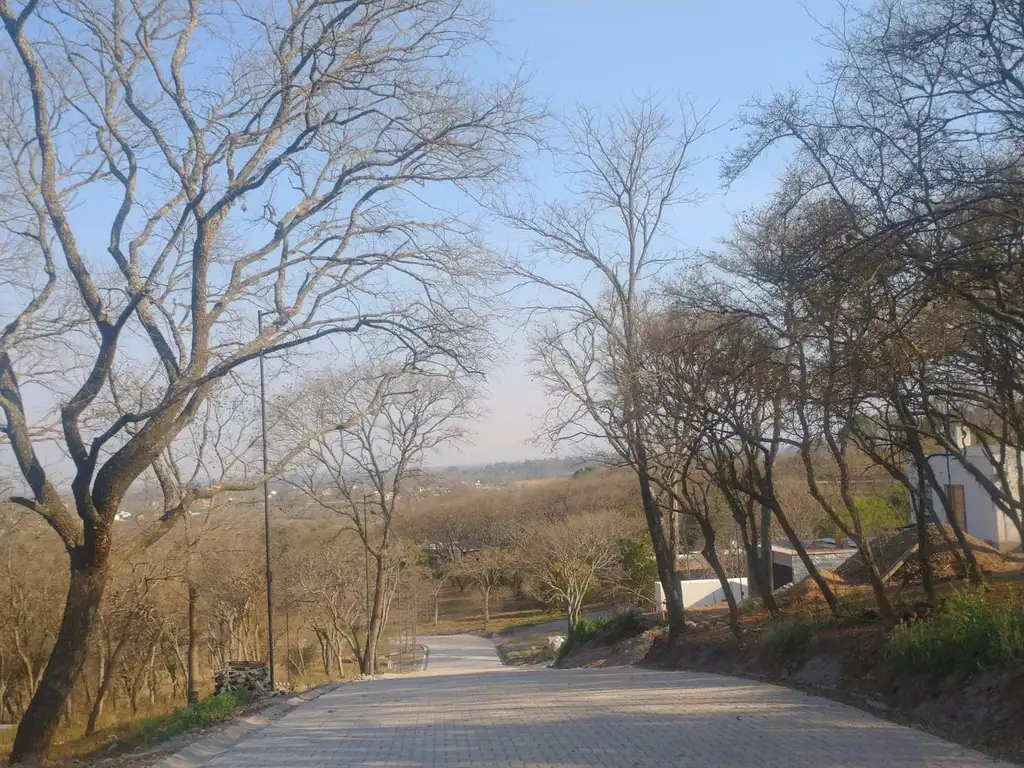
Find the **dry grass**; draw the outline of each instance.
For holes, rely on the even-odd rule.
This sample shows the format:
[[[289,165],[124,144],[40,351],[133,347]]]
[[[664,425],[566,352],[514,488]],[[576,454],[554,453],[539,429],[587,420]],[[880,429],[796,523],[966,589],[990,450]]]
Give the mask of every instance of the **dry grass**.
[[[107,712],[100,719],[98,729],[89,737],[84,736],[85,722],[74,722],[70,725],[62,724],[58,730],[49,754],[49,758],[57,760],[89,757],[129,737],[139,722],[146,718],[166,716],[181,705],[181,701],[160,701],[134,716],[130,711]],[[16,729],[12,727],[0,730],[0,760],[6,760],[14,741]]]
[[[108,707],[99,721],[97,730],[89,737],[84,736],[85,720],[75,720],[70,725],[62,724],[56,735],[48,757],[57,761],[77,760],[105,754],[116,754],[125,749],[133,749],[141,745],[155,743],[151,734],[163,731],[164,738],[220,718],[215,712],[207,712],[212,716],[206,720],[172,731],[166,731],[181,720],[182,699],[177,698],[158,701],[140,708],[138,714],[123,706],[118,710]],[[310,674],[293,680],[293,691],[300,692],[322,685],[327,680],[322,675]],[[15,736],[15,727],[0,727],[0,763],[7,760]],[[212,694],[212,686],[200,691],[201,696],[205,698]]]
[[[485,626],[482,616],[467,616],[442,619],[437,624],[429,623],[420,626],[420,634],[441,635],[469,633],[474,634],[491,634],[500,632],[507,628],[563,618],[561,613],[542,608],[532,608],[506,611],[492,612],[490,620]]]

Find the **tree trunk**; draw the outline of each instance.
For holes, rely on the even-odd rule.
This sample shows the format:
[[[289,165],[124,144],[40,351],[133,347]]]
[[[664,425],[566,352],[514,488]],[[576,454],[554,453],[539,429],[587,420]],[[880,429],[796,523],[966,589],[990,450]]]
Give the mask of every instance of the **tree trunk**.
[[[767,505],[761,504],[760,546],[760,560],[763,583],[766,587],[766,594],[772,598],[769,610],[776,611],[777,607],[773,598],[774,586],[773,555],[771,530],[772,526],[772,509]]]
[[[20,723],[10,755],[10,764],[23,763],[26,759],[43,756],[51,744],[76,679],[85,663],[89,645],[107,579],[106,553],[97,553],[90,559],[81,547],[72,553],[68,592],[60,629],[41,681]]]
[[[321,653],[321,661],[324,674],[326,679],[330,680],[331,664],[331,660],[330,656],[331,650],[327,638],[326,632],[318,629],[313,629],[319,645]]]
[[[89,736],[93,734],[98,720],[102,713],[104,702],[113,674],[112,664],[110,660],[105,658],[101,652],[99,660],[99,675],[97,693],[95,697],[89,714],[85,731],[85,735]]]
[[[778,605],[775,601],[775,595],[771,587],[771,573],[772,565],[771,560],[764,560],[763,555],[759,557],[757,544],[746,549],[746,573],[750,578],[751,596],[760,597],[766,611],[773,613],[778,613]]]
[[[73,695],[69,694],[63,717],[63,723],[65,728],[68,729],[72,726],[71,714],[74,704],[73,699]]]
[[[376,673],[376,664],[377,648],[383,628],[383,623],[385,579],[386,576],[383,557],[377,557],[376,578],[370,620],[367,632],[366,643],[361,666],[362,674],[372,675]]]
[[[729,619],[732,632],[739,640],[740,636],[738,606],[725,570],[718,556],[715,545],[716,535],[711,522],[704,515],[695,516],[701,529],[704,540],[704,545],[702,553],[716,575],[722,587],[729,611]]]
[[[662,523],[662,511],[655,500],[651,486],[651,479],[646,468],[646,453],[641,445],[638,450],[638,467],[637,471],[640,488],[642,505],[652,542],[659,578],[665,595],[668,624],[668,641],[671,645],[680,637],[685,628],[685,613],[682,602],[681,591],[675,571],[676,565],[672,560]]]
[[[811,578],[815,582],[834,616],[838,616],[839,610],[838,601],[830,587],[821,575],[817,567],[810,558],[784,513],[779,506],[775,504],[774,509],[775,515],[790,542]]]
[[[489,605],[490,587],[484,587],[482,590],[484,601],[483,605],[484,613],[484,629],[486,630],[489,623]]]
[[[748,511],[739,506],[733,506],[733,516],[738,525],[747,563],[748,586],[751,596],[760,598],[765,609],[774,614],[779,610],[774,598],[772,582],[772,553],[770,540],[766,539],[763,533],[759,535],[757,523],[752,512],[748,515]],[[770,530],[771,512],[767,505],[762,505],[761,531]],[[768,521],[766,526],[764,519],[766,514]]]
[[[187,688],[186,697],[188,706],[192,706],[198,703],[199,699],[197,686],[198,670],[198,660],[197,656],[198,646],[198,632],[196,624],[196,606],[198,598],[198,590],[191,582],[188,586],[188,634],[187,657]]]
[[[932,495],[927,487],[924,473],[918,471],[918,508],[915,515],[915,522],[918,541],[918,553],[921,570],[922,586],[928,605],[936,604],[931,561],[930,542],[927,528],[929,519],[934,516],[932,510]]]
[[[965,562],[968,579],[972,585],[984,585],[984,579],[982,571],[973,552],[973,548],[964,535],[952,512],[949,496],[940,486],[927,458],[918,432],[912,428],[908,428],[904,430],[908,440],[908,447],[919,477],[924,475],[932,489],[939,495],[942,501],[947,523],[953,530],[960,548],[960,554]],[[893,400],[893,404],[906,424],[913,424],[913,419],[903,399],[897,395]],[[939,524],[938,529],[942,535],[946,536],[945,528]],[[930,501],[931,490],[927,495]],[[933,506],[929,503],[928,508]]]
[[[137,716],[138,710],[137,700],[138,696],[138,689],[129,683],[126,687],[126,693],[128,697],[133,716]]]
[[[761,516],[760,525],[756,518],[753,506],[744,507],[737,499],[727,494],[732,516],[739,529],[741,542],[746,556],[748,584],[750,596],[761,598],[764,608],[775,614],[779,610],[773,595],[772,563],[772,553],[770,537],[772,511],[767,505],[760,504]],[[749,500],[748,504],[753,505],[753,500]]]
[[[433,624],[436,626],[439,622],[439,599],[436,595],[434,599],[433,618]]]
[[[674,497],[670,497],[668,508],[669,542],[669,551],[674,563],[677,563],[680,551],[679,540],[679,519],[678,504]]]

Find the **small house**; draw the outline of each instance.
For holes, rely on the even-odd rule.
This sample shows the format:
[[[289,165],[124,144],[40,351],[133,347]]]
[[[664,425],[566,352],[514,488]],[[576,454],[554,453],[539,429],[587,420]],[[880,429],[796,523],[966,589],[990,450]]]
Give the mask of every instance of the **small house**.
[[[790,583],[800,582],[808,575],[808,571],[798,553],[789,541],[772,542],[772,570],[773,588],[777,589]],[[858,551],[849,541],[836,540],[830,538],[801,543],[809,558],[817,569],[834,571]]]
[[[1003,473],[1013,494],[1017,498],[1020,457],[1017,451],[1009,448],[990,450],[981,445],[967,445],[963,450],[963,458],[944,452],[928,455],[927,460],[937,484],[942,486],[950,502],[949,514],[939,493],[931,487],[932,509],[936,518],[941,522],[949,524],[952,515],[963,531],[1003,551],[1010,551],[1020,547],[1020,536],[1013,522],[998,506],[976,475],[987,478],[997,487],[1002,487],[998,459],[994,461],[990,453],[997,457],[1003,456]],[[916,472],[912,466],[910,472],[912,482],[916,482]],[[911,517],[916,520],[916,504],[912,504]]]

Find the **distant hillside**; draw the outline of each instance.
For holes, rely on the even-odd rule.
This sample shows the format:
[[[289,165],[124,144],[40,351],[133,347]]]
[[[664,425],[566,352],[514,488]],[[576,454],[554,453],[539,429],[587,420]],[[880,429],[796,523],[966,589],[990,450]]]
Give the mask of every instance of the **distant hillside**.
[[[431,471],[442,477],[462,479],[499,480],[506,481],[569,476],[588,463],[580,458],[551,458],[509,462],[498,462],[481,465],[473,465],[438,467]]]

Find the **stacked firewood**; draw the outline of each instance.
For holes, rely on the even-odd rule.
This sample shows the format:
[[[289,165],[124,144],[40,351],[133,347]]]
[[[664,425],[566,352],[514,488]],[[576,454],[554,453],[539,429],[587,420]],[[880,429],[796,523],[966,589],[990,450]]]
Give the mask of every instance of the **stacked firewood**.
[[[223,693],[241,691],[246,691],[256,698],[271,693],[270,671],[266,663],[257,661],[238,661],[229,663],[228,667],[215,673],[214,677],[215,685],[215,693]]]

